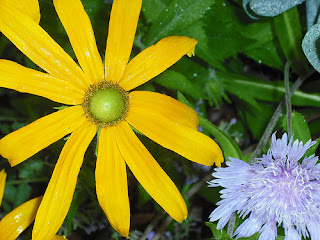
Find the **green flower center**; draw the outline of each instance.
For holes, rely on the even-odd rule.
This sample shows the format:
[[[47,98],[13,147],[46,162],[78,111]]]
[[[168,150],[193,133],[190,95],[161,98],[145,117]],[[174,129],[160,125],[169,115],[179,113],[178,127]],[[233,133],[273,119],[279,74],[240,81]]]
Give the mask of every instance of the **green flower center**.
[[[105,127],[117,125],[120,122],[125,119],[129,106],[128,93],[122,88],[119,85],[108,82],[102,82],[90,86],[85,95],[85,100],[82,105],[84,109],[86,115],[88,119],[99,127]]]

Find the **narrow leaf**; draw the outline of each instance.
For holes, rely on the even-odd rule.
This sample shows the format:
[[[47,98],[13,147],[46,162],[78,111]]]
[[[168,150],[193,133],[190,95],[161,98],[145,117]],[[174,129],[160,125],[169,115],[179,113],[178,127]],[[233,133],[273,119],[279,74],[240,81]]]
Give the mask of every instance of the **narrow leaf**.
[[[287,11],[280,15],[274,18],[274,24],[277,36],[279,40],[281,48],[287,60],[291,63],[294,70],[299,74],[303,74],[307,71],[308,67],[307,62],[301,48],[302,34],[301,25],[297,8],[293,8]]]
[[[246,98],[252,97],[257,100],[260,100],[274,102],[278,102],[282,100],[284,96],[285,91],[283,81],[269,82],[255,79],[251,79],[247,77],[240,75],[221,72],[216,72],[216,76],[220,81],[225,89],[227,91],[232,94],[237,95],[240,93]],[[309,106],[320,107],[320,94],[313,94],[305,93],[299,90],[294,93],[292,97],[292,104],[296,106]]]

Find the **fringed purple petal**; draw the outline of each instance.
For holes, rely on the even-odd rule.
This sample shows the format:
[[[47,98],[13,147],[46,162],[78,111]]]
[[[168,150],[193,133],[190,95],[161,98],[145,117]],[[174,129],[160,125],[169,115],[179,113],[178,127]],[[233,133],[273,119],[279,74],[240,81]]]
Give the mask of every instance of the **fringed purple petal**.
[[[277,234],[277,226],[283,225],[284,227],[287,240],[301,239],[301,235],[305,238],[310,235],[312,240],[320,240],[320,164],[317,164],[318,157],[313,155],[303,159],[301,165],[299,162],[306,152],[315,142],[309,141],[305,144],[296,140],[294,142],[292,136],[289,141],[286,133],[280,139],[276,139],[275,132],[272,136],[270,148],[266,154],[259,158],[257,162],[251,165],[241,160],[232,158],[227,163],[227,168],[217,168],[213,175],[216,179],[209,182],[209,186],[222,186],[223,188],[220,192],[222,200],[217,203],[218,207],[214,210],[210,216],[211,221],[219,220],[219,229],[223,228],[227,223],[232,213],[236,212],[243,218],[248,217],[235,231],[236,238],[243,237],[248,237],[256,232],[260,232],[260,236],[259,240],[272,240],[276,238]]]
[[[274,240],[277,236],[277,230],[276,221],[272,221],[267,223],[261,228],[260,233],[260,235],[258,240]]]

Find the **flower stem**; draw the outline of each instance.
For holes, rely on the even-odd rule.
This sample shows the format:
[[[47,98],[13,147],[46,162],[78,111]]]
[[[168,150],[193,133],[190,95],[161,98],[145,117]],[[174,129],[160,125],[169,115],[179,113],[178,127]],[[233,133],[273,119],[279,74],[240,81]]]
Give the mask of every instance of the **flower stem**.
[[[230,236],[232,236],[234,231],[235,224],[236,218],[236,212],[233,212],[230,218],[228,223],[227,234]]]
[[[202,178],[199,182],[194,185],[184,194],[184,198],[188,200],[192,198],[198,191],[200,191],[203,186],[211,179],[212,179],[212,175],[211,172],[210,172]],[[166,213],[165,211],[161,211],[152,221],[146,229],[143,234],[139,239],[140,240],[146,240],[149,234],[157,225]],[[161,237],[163,233],[167,228],[168,226],[173,220],[171,216],[167,216],[163,221],[152,239],[153,240],[159,240]]]
[[[6,185],[16,185],[24,183],[28,183],[43,182],[48,182],[49,179],[46,177],[42,177],[44,178],[38,178],[27,180],[28,179],[16,180],[11,180],[10,182],[10,180],[6,182]]]
[[[279,104],[272,117],[262,137],[256,148],[252,154],[249,161],[249,164],[253,164],[256,160],[256,159],[261,153],[264,146],[265,146],[269,139],[272,133],[277,122],[281,115],[285,102],[283,99]],[[316,71],[314,70],[313,70],[301,76],[295,81],[290,90],[290,97],[292,96],[297,89],[301,86],[305,79],[306,79],[310,76]]]
[[[292,112],[291,97],[289,85],[289,76],[290,62],[287,62],[285,65],[284,71],[284,75],[285,93],[285,99],[287,115],[287,129],[288,137],[290,138],[292,135],[293,134],[292,129]]]

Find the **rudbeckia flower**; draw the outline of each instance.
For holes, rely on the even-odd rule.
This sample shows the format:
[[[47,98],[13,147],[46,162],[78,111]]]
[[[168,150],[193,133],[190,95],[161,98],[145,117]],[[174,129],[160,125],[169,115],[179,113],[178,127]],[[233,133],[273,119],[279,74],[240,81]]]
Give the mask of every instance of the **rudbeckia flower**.
[[[0,139],[0,154],[9,160],[11,166],[15,166],[66,135],[72,133],[63,148],[55,167],[37,214],[34,226],[32,240],[42,240],[52,238],[62,224],[70,206],[85,151],[98,131],[98,153],[96,165],[96,189],[98,200],[112,226],[123,236],[129,237],[130,213],[126,169],[126,164],[140,183],[155,201],[176,220],[182,222],[187,216],[186,205],[178,189],[133,132],[132,127],[164,147],[172,150],[191,161],[210,166],[214,163],[219,167],[223,159],[220,148],[211,138],[197,131],[198,117],[195,111],[172,98],[158,93],[131,90],[153,78],[175,63],[185,54],[192,55],[197,41],[188,37],[178,36],[167,37],[141,52],[128,63],[141,8],[142,0],[114,0],[111,13],[104,65],[98,52],[91,24],[80,0],[53,0],[55,8],[68,36],[80,66],[29,16],[12,5],[9,0],[2,0],[0,6],[0,31],[30,59],[48,73],[26,68],[16,63],[5,60],[0,60],[0,86],[41,96],[63,104],[71,106],[44,117]]]
[[[281,139],[277,139],[273,133],[270,149],[252,165],[238,159],[232,158],[227,163],[227,168],[218,168],[212,175],[216,178],[209,183],[209,187],[215,187],[220,186],[224,188],[221,192],[221,196],[222,200],[217,203],[218,207],[210,214],[210,221],[214,221],[218,220],[217,229],[221,229],[225,226],[233,212],[239,213],[242,218],[247,217],[247,219],[235,230],[234,235],[236,238],[249,237],[258,231],[260,233],[259,240],[274,240],[277,236],[277,227],[283,226],[285,234],[285,239],[296,240],[310,237],[312,240],[319,239],[320,233],[320,165],[318,162],[318,157],[314,155],[308,156],[304,156],[307,150],[316,143],[310,140],[304,144],[291,138],[288,143],[287,134],[284,134]]]
[[[7,174],[6,174],[4,169],[3,168],[0,172],[0,207],[1,205],[3,196],[5,187],[5,183]]]
[[[37,197],[26,202],[21,205],[12,211],[3,218],[0,222],[0,240],[13,240],[17,239],[20,234],[34,221],[37,211],[41,201],[42,197]],[[6,175],[4,168],[0,173],[0,204],[1,206],[3,194],[5,186]],[[57,235],[52,238],[52,240],[63,240],[67,239],[63,236],[59,236]]]

